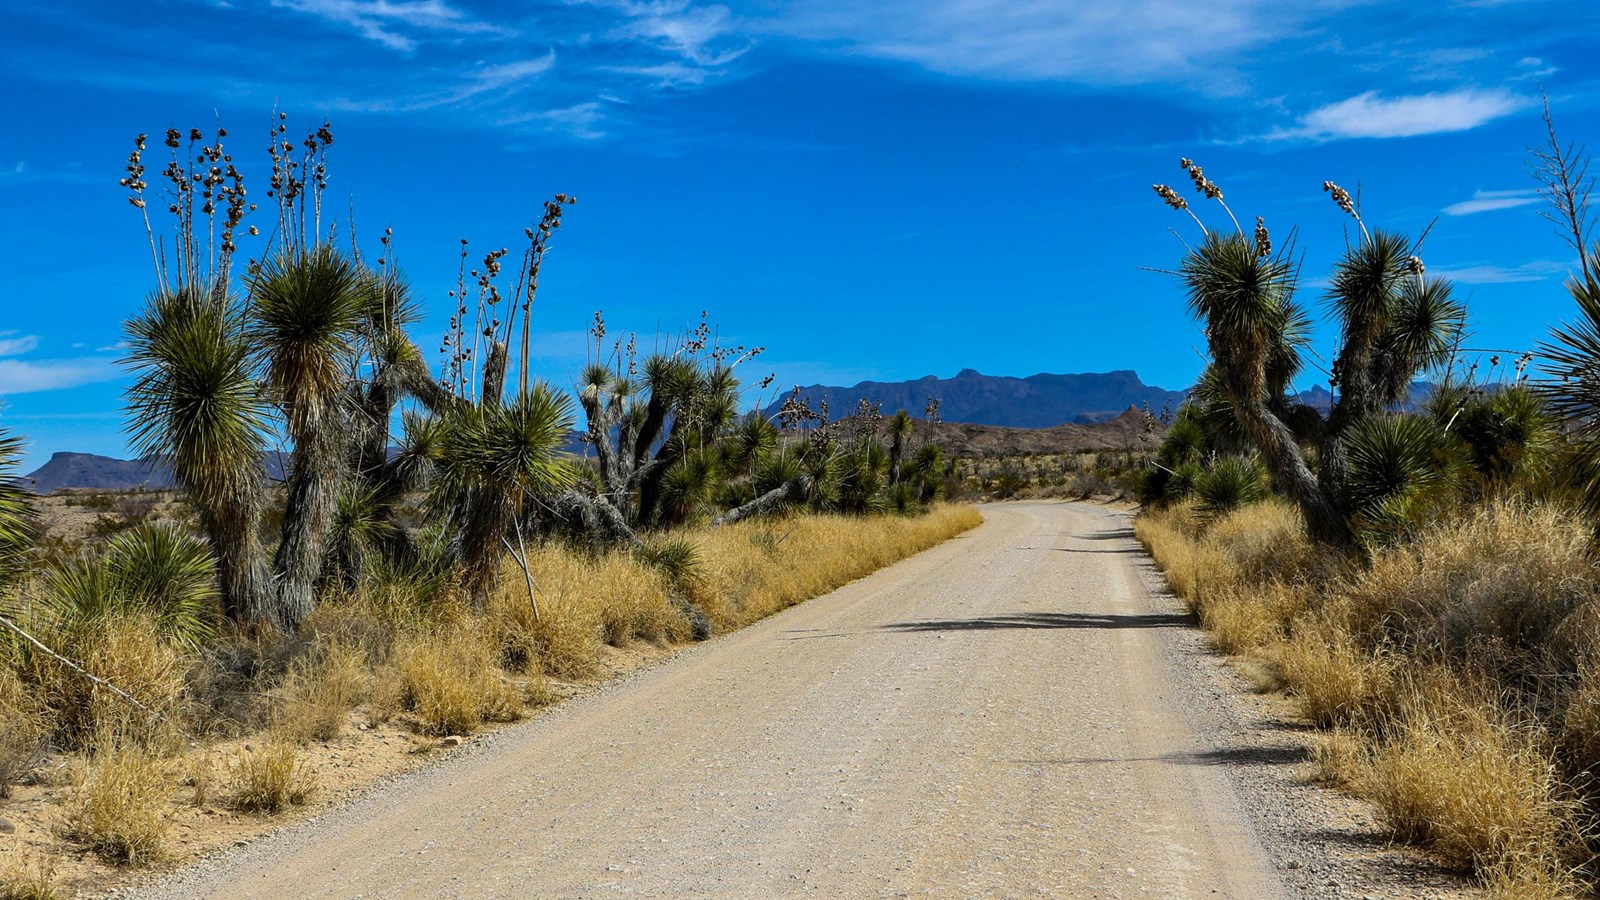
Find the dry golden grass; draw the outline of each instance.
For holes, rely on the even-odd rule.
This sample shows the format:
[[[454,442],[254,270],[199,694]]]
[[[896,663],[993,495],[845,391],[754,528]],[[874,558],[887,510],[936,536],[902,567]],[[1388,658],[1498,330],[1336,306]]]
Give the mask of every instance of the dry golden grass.
[[[292,663],[282,689],[283,696],[275,716],[274,731],[294,741],[329,740],[340,734],[352,709],[362,701],[371,682],[371,668],[364,653],[341,641],[334,641]]]
[[[1371,766],[1369,752],[1371,737],[1340,729],[1335,729],[1320,737],[1311,747],[1311,769],[1308,780],[1312,783],[1333,787],[1352,789],[1366,778]]]
[[[1579,844],[1574,805],[1561,799],[1565,793],[1537,725],[1510,719],[1482,689],[1463,685],[1453,676],[1437,671],[1421,676],[1404,690],[1392,737],[1377,747],[1367,772],[1354,784],[1357,793],[1375,803],[1395,835],[1430,847],[1450,862],[1489,875],[1504,888],[1521,887],[1560,886],[1552,896],[1573,896],[1578,886],[1563,862]]]
[[[1501,500],[1481,507],[1468,517],[1429,528],[1417,542],[1377,556],[1370,567],[1344,586],[1346,628],[1354,635],[1379,635],[1403,630],[1416,642],[1429,644],[1457,657],[1511,654],[1512,658],[1491,660],[1515,665],[1527,661],[1517,655],[1555,653],[1570,659],[1593,641],[1590,634],[1563,634],[1562,624],[1594,597],[1599,578],[1590,550],[1591,531],[1586,523],[1553,507]]]
[[[1316,616],[1303,621],[1294,638],[1277,645],[1274,654],[1287,687],[1296,698],[1304,715],[1313,722],[1324,727],[1355,724],[1370,725],[1394,707],[1396,692],[1394,681],[1395,662],[1388,654],[1365,651],[1341,628]]]
[[[42,706],[12,669],[0,662],[0,800],[11,796],[11,786],[35,767],[41,760],[51,730],[48,710]]]
[[[403,704],[416,715],[420,731],[437,736],[472,733],[486,721],[510,721],[522,715],[522,696],[503,676],[493,644],[485,636],[483,626],[465,617],[434,632],[416,635],[404,641],[397,651],[397,665],[404,689]]]
[[[316,791],[316,780],[302,759],[298,745],[284,740],[268,740],[259,747],[247,744],[229,765],[229,805],[238,810],[272,815],[293,806],[304,805]]]
[[[584,678],[594,673],[603,644],[622,645],[631,641],[674,642],[689,639],[690,627],[679,600],[702,606],[718,633],[740,627],[801,601],[826,592],[978,525],[982,516],[969,506],[941,506],[918,518],[823,516],[799,516],[773,521],[752,521],[684,533],[698,557],[694,575],[676,600],[670,578],[629,552],[610,552],[597,557],[554,544],[530,552],[528,560],[539,610],[536,617],[520,572],[511,569],[485,610],[485,630],[504,667],[512,671],[544,672],[562,678]]]
[[[98,738],[149,743],[170,727],[185,695],[185,667],[181,652],[161,638],[152,623],[131,615],[98,622],[92,631],[49,635],[55,648],[89,672],[127,692],[142,704],[142,710],[42,653],[29,656],[34,695],[54,712],[57,734],[70,748]]]
[[[806,516],[774,521],[748,521],[696,535],[705,569],[699,598],[718,631],[740,627],[814,596],[820,595],[981,524],[981,515],[969,506],[940,506],[917,518],[878,517]]]
[[[55,888],[55,866],[48,856],[17,851],[0,858],[0,900],[60,900],[64,895]]]
[[[1297,511],[1282,502],[1271,501],[1244,507],[1217,518],[1206,517],[1188,503],[1144,512],[1135,522],[1135,535],[1167,578],[1171,591],[1203,616],[1209,603],[1241,588],[1248,589],[1271,582],[1295,586],[1322,581],[1338,563],[1309,542]],[[1230,613],[1237,622],[1238,610]]]
[[[1265,503],[1210,522],[1184,506],[1142,514],[1135,531],[1167,576],[1172,589],[1197,612],[1223,652],[1269,658],[1310,721],[1339,729],[1314,749],[1313,779],[1372,800],[1396,836],[1429,846],[1451,863],[1472,870],[1496,896],[1566,897],[1585,886],[1575,872],[1586,857],[1576,798],[1600,750],[1600,602],[1589,525],[1549,506],[1501,500],[1425,529],[1414,541],[1381,551],[1364,567],[1318,556],[1288,507]],[[1500,698],[1529,690],[1535,686],[1526,714],[1509,715]],[[1564,782],[1563,773],[1581,774],[1578,782]]]
[[[75,837],[112,862],[128,865],[144,865],[165,858],[168,826],[169,772],[164,760],[148,748],[131,744],[123,745],[107,739],[96,741],[101,748],[86,764],[82,782],[76,790],[69,813],[69,829]]]
[[[1220,589],[1210,596],[1199,612],[1202,622],[1208,629],[1218,649],[1225,654],[1240,655],[1271,646],[1285,638],[1292,622],[1314,606],[1318,598],[1315,591],[1307,585],[1269,581],[1258,585],[1233,585]]]

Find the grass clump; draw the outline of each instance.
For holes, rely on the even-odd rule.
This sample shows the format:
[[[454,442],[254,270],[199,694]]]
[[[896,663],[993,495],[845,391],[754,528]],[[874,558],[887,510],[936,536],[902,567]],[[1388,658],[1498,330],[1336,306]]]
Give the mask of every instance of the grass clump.
[[[316,790],[316,779],[302,759],[299,748],[291,741],[270,740],[258,749],[248,744],[232,761],[228,770],[230,792],[229,805],[236,810],[269,815],[307,803]]]
[[[1472,871],[1497,896],[1570,896],[1586,887],[1593,846],[1600,844],[1591,813],[1600,798],[1591,775],[1600,759],[1600,583],[1589,522],[1554,506],[1520,500],[1492,499],[1412,532],[1365,559],[1329,559],[1312,548],[1289,507],[1270,501],[1211,518],[1182,503],[1144,513],[1135,528],[1177,594],[1189,602],[1222,651],[1269,662],[1310,721],[1336,731],[1313,752],[1313,779],[1368,798],[1396,837],[1428,847],[1450,864]]]
[[[292,663],[283,688],[284,697],[278,711],[275,731],[294,741],[331,740],[341,733],[351,710],[359,704],[366,694],[371,680],[371,668],[364,654],[347,644],[335,641]]]
[[[56,889],[54,863],[48,856],[23,853],[12,853],[0,863],[0,900],[62,900],[66,896]]]
[[[48,712],[30,694],[27,687],[10,667],[0,664],[0,799],[10,798],[12,785],[19,781],[41,761],[47,746],[51,727]]]
[[[522,700],[517,690],[502,676],[492,647],[480,630],[466,620],[431,635],[414,637],[401,646],[397,654],[397,667],[404,686],[403,705],[417,716],[419,730],[426,734],[440,736],[471,733],[487,721],[511,721],[521,716]]]
[[[87,763],[82,784],[77,788],[69,814],[69,829],[73,835],[109,861],[122,865],[145,865],[165,859],[168,828],[167,808],[170,789],[167,768],[163,759],[151,750],[140,746],[108,744],[92,756]]]
[[[1450,863],[1485,874],[1502,885],[1557,887],[1549,896],[1573,896],[1579,885],[1562,863],[1580,844],[1573,803],[1569,800],[1536,722],[1518,721],[1499,711],[1493,700],[1441,673],[1407,688],[1390,737],[1372,755],[1369,771],[1355,783],[1356,793],[1374,802],[1395,835],[1429,847]]]

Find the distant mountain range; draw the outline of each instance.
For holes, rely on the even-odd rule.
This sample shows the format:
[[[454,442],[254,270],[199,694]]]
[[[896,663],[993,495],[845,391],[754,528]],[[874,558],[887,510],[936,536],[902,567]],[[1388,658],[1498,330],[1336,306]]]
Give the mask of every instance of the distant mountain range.
[[[1188,393],[1145,384],[1132,370],[1074,374],[1039,374],[1027,377],[991,376],[967,368],[947,379],[930,376],[903,382],[862,382],[852,387],[814,385],[800,388],[800,394],[816,409],[826,399],[831,419],[852,416],[861,398],[881,405],[885,414],[904,408],[920,419],[930,397],[940,399],[940,419],[948,425],[995,426],[999,429],[941,428],[938,437],[952,452],[988,455],[1016,452],[1046,452],[1059,446],[1088,449],[1127,445],[1143,427],[1142,409],[1158,414],[1165,408],[1174,413]],[[62,490],[162,490],[176,486],[170,468],[159,458],[125,460],[85,453],[58,452],[42,467],[17,481],[40,495]],[[1300,402],[1326,412],[1333,398],[1326,387],[1316,386],[1297,395]],[[274,451],[266,456],[267,475],[274,480],[284,480],[288,466],[287,455]],[[1412,385],[1406,409],[1419,409],[1434,385],[1418,381]],[[587,449],[575,431],[563,449],[584,454]],[[787,396],[771,404],[764,413],[775,417]]]
[[[93,454],[72,452],[57,452],[40,468],[17,481],[37,494],[48,494],[60,490],[93,490],[116,491],[140,489],[163,490],[175,487],[176,483],[168,464],[160,458],[125,460]],[[274,480],[284,480],[288,465],[288,455],[273,451],[266,456],[267,476]]]
[[[1167,405],[1174,411],[1188,393],[1144,384],[1134,371],[1122,370],[1104,373],[1060,374],[1043,373],[1026,377],[985,375],[973,369],[965,369],[948,379],[931,376],[904,382],[862,382],[851,387],[815,385],[799,388],[800,395],[815,409],[826,399],[832,419],[852,415],[861,399],[880,404],[885,415],[901,408],[920,418],[930,397],[940,400],[939,414],[942,421],[1022,428],[1048,428],[1064,424],[1093,424],[1117,418],[1131,407],[1141,408],[1147,405],[1156,415]],[[776,415],[788,395],[783,396],[766,409],[767,415]]]

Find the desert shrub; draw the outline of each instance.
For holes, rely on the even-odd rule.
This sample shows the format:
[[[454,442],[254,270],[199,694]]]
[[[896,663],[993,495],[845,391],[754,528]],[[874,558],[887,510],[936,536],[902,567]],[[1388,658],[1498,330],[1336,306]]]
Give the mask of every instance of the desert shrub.
[[[51,728],[50,716],[13,670],[0,661],[0,799],[8,799],[11,793],[11,786],[33,769],[43,758]]]
[[[56,888],[54,863],[48,856],[19,852],[7,854],[0,862],[0,900],[62,900],[66,896]]]
[[[1563,881],[1559,896],[1570,896],[1577,887],[1563,863],[1579,845],[1573,804],[1569,802],[1535,723],[1515,719],[1497,708],[1491,694],[1436,670],[1412,679],[1405,685],[1392,736],[1374,751],[1369,771],[1357,784],[1357,792],[1376,804],[1389,827],[1401,838],[1428,846],[1452,863],[1487,874],[1507,884],[1527,883],[1549,885],[1554,878]]]
[[[154,622],[141,616],[114,616],[104,619],[94,631],[78,630],[51,635],[56,649],[90,673],[128,693],[142,705],[142,709],[85,678],[81,673],[40,652],[28,656],[29,673],[40,699],[51,709],[57,739],[70,748],[109,736],[136,741],[151,740],[177,719],[185,693],[185,669],[180,652],[161,637]]]
[[[521,715],[522,700],[515,688],[506,682],[498,666],[494,647],[469,620],[443,625],[438,631],[415,637],[402,644],[397,653],[397,665],[404,687],[403,704],[417,716],[419,730],[428,735],[468,734],[487,721],[511,721]]]
[[[259,748],[248,745],[240,751],[229,766],[230,805],[237,810],[265,814],[272,814],[307,803],[316,790],[316,779],[301,757],[299,748],[290,741],[269,741]]]
[[[1221,652],[1232,655],[1242,654],[1275,644],[1287,637],[1292,622],[1313,606],[1318,598],[1315,592],[1306,585],[1270,581],[1263,584],[1224,588],[1209,596],[1200,611],[1200,617]]]
[[[103,748],[91,757],[86,767],[83,783],[77,788],[69,810],[69,830],[72,835],[112,862],[129,865],[143,865],[163,859],[166,853],[168,781],[164,763],[155,753],[142,747],[108,740]]]
[[[1288,687],[1297,700],[1304,715],[1314,723],[1326,727],[1352,725],[1368,726],[1382,721],[1395,702],[1395,659],[1387,653],[1374,653],[1361,646],[1337,625],[1324,619],[1314,618],[1300,623],[1293,638],[1278,647],[1275,657]]]
[[[0,859],[0,900],[62,900],[66,895],[56,888],[56,866],[48,855],[25,852],[13,852]]]
[[[1597,573],[1589,545],[1590,531],[1582,521],[1556,508],[1507,500],[1488,503],[1464,519],[1440,523],[1411,544],[1376,557],[1371,566],[1342,588],[1347,631],[1367,641],[1393,640],[1415,648],[1431,648],[1459,660],[1494,669],[1511,683],[1527,675],[1572,671],[1576,658],[1593,640],[1579,629],[1562,628],[1570,617],[1596,596]]]
[[[282,696],[275,723],[277,732],[292,741],[329,740],[340,735],[349,713],[362,699],[370,682],[370,666],[364,654],[343,642],[333,642],[315,649],[292,664],[282,687]]]

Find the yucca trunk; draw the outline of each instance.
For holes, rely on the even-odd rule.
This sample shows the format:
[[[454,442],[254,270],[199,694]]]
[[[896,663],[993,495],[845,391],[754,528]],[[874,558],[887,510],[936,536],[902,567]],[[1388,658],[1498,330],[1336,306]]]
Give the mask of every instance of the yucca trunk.
[[[269,615],[272,597],[265,589],[267,578],[260,541],[256,528],[259,520],[259,511],[252,502],[221,504],[214,508],[203,507],[199,510],[202,530],[208,538],[209,547],[217,562],[217,574],[222,590],[222,612],[227,619],[234,622],[260,621]]]
[[[285,505],[281,541],[274,560],[278,602],[273,618],[285,630],[293,632],[315,606],[315,587],[322,570],[331,516],[337,499],[344,448],[342,436],[333,429],[319,429],[316,433],[297,436],[291,460],[291,473]]]
[[[462,525],[457,534],[456,554],[462,565],[463,585],[475,607],[481,608],[498,583],[503,555],[502,543],[515,513],[509,493],[503,490],[490,489],[473,491],[462,505]]]
[[[1305,520],[1308,534],[1314,541],[1339,547],[1353,546],[1354,538],[1344,514],[1331,500],[1305,462],[1292,432],[1283,422],[1266,409],[1265,404],[1251,399],[1243,401],[1230,391],[1235,416],[1261,454],[1263,461],[1278,487],[1296,504]]]
[[[808,475],[802,475],[790,480],[747,503],[714,518],[712,522],[713,526],[729,525],[748,518],[757,518],[774,513],[791,503],[805,499],[813,479]]]

